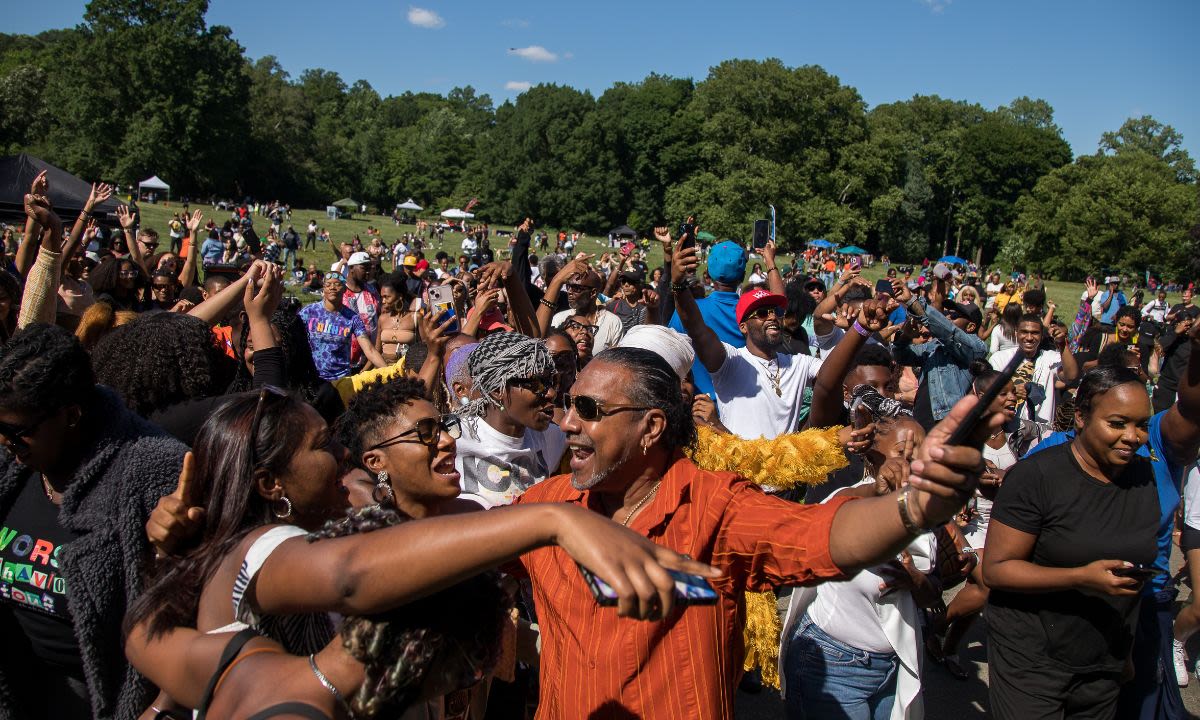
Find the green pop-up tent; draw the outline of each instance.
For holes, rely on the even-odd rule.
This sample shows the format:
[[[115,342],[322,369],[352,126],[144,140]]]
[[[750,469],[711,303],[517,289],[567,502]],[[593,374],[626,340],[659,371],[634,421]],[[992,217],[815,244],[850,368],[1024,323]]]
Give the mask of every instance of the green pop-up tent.
[[[360,206],[358,202],[348,197],[332,203],[333,206],[344,208],[349,208],[356,211]]]
[[[836,251],[839,254],[866,255],[867,251],[856,246],[846,246],[848,247],[841,248]]]

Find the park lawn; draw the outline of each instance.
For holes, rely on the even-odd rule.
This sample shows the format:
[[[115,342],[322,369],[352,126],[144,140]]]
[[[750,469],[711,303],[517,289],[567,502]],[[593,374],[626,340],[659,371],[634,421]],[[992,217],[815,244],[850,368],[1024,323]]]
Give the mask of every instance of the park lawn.
[[[380,228],[386,244],[390,245],[404,233],[416,231],[413,225],[394,226],[390,217],[379,215],[355,215],[348,219],[329,220],[324,210],[294,209],[292,224],[303,235],[310,219],[316,219],[319,226],[327,228],[334,243],[352,239],[355,234],[365,240],[368,227]],[[1073,320],[1084,288],[1082,283],[1047,280],[1046,287],[1048,298],[1057,305],[1056,316],[1069,326]],[[140,203],[143,225],[156,229],[162,239],[168,238],[168,224],[173,213],[183,209],[175,203]],[[430,259],[439,250],[444,250],[454,256],[460,251],[463,233],[447,232],[441,245],[434,243],[426,250]],[[603,253],[612,251],[607,246],[607,239],[602,236],[587,236],[581,240],[577,251],[595,254],[597,260]],[[332,251],[327,247],[318,247],[316,259],[308,257],[312,254],[301,251],[300,256],[306,265],[314,259],[323,269],[335,260]],[[231,217],[228,211],[214,210],[209,204],[192,205],[192,210],[202,209],[206,221],[210,218],[220,224]],[[662,250],[657,242],[650,242],[647,264],[651,269],[662,265]],[[883,266],[877,262],[874,266],[864,269],[863,276],[873,283],[884,276]],[[256,231],[263,235],[270,221],[257,215],[254,219]],[[793,265],[793,256],[781,254],[777,259],[779,266]],[[505,250],[504,238],[492,244],[495,251]],[[558,229],[545,228],[552,242]],[[753,263],[762,260],[755,256],[748,261],[747,276]],[[1168,297],[1171,303],[1180,302],[1178,294]],[[316,298],[312,295],[299,295],[306,302]],[[494,229],[510,230],[511,226],[495,225]],[[1153,297],[1146,295],[1147,303]]]

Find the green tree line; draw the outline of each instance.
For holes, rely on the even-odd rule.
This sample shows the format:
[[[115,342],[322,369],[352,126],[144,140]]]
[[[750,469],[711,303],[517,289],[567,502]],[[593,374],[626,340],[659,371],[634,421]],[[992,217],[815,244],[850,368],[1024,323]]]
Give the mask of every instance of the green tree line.
[[[272,56],[250,59],[227,27],[206,24],[207,0],[92,0],[77,28],[26,35],[0,35],[0,150],[31,152],[82,176],[128,183],[155,173],[171,182],[175,195],[274,200],[315,207],[347,195],[382,209],[410,196],[429,209],[461,205],[478,197],[477,218],[507,224],[530,214],[543,224],[600,233],[622,223],[641,231],[694,214],[716,236],[745,238],[770,203],[778,210],[778,236],[786,246],[821,237],[910,261],[950,253],[1075,277],[1099,267],[1174,276],[1196,273],[1200,217],[1195,166],[1174,129],[1150,117],[1132,118],[1100,139],[1095,153],[1073,157],[1047,101],[1022,97],[995,108],[928,95],[869,108],[856,89],[817,66],[789,67],[777,59],[722,61],[702,81],[651,74],[640,82],[615,84],[598,96],[568,86],[541,84],[498,106],[469,85],[444,94],[408,92],[384,97],[362,79],[350,84],[331,70],[305,69],[295,78]]]

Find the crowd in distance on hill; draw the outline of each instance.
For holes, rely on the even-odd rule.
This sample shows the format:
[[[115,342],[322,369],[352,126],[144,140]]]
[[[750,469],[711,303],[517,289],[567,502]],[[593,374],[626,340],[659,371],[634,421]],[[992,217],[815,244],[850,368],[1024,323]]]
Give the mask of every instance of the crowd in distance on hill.
[[[184,211],[168,227],[170,248],[125,205],[114,233],[89,218],[113,189],[98,184],[79,218],[59,218],[40,175],[25,198],[25,228],[6,233],[0,311],[0,609],[10,650],[0,661],[0,718],[234,718],[733,717],[736,695],[752,676],[783,691],[786,717],[918,718],[939,699],[923,689],[930,673],[970,674],[957,654],[966,630],[986,607],[989,709],[995,717],[1185,718],[1179,687],[1190,681],[1184,643],[1200,624],[1195,604],[1177,611],[1170,565],[1178,516],[1191,580],[1200,582],[1200,353],[1200,312],[1187,285],[1178,304],[1162,289],[1126,296],[1119,276],[1087,280],[1076,307],[1057,309],[1035,278],[929,263],[920,268],[887,264],[883,280],[867,282],[856,264],[811,249],[785,269],[770,242],[754,258],[736,242],[697,248],[691,219],[682,238],[656,227],[665,261],[649,268],[645,248],[630,242],[599,258],[578,251],[579,236],[540,234],[529,217],[506,235],[470,226],[458,248],[427,224],[385,243],[382,229],[339,243],[313,222],[297,230],[285,206]]]

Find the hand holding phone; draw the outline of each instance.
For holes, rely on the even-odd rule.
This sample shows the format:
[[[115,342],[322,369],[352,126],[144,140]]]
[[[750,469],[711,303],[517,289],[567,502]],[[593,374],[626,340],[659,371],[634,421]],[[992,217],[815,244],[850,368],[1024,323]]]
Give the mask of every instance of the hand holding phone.
[[[705,578],[673,570],[667,570],[675,582],[674,595],[676,606],[685,607],[692,605],[715,605],[719,596]],[[618,595],[606,582],[592,573],[580,564],[580,572],[599,605],[605,607],[618,605]]]

